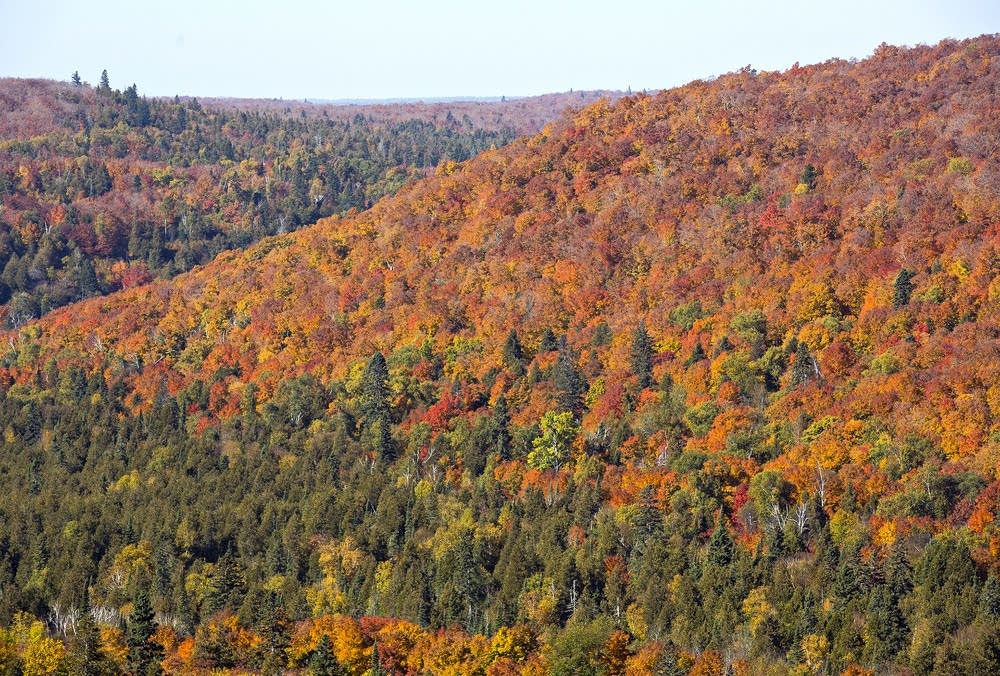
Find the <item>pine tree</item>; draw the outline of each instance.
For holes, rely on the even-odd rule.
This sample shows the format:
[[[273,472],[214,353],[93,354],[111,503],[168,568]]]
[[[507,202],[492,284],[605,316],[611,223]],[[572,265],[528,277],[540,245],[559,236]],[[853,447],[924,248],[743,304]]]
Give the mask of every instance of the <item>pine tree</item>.
[[[795,359],[792,368],[791,384],[793,387],[806,382],[814,378],[816,374],[813,357],[809,350],[807,345],[803,342],[799,341],[796,347],[795,354]]]
[[[509,459],[510,455],[511,437],[509,428],[510,422],[510,417],[506,397],[502,393],[498,396],[493,408],[493,452],[497,454],[501,459]]]
[[[987,622],[995,624],[1000,620],[1000,578],[995,574],[990,574],[987,578],[982,590],[980,598],[979,611],[980,616]]]
[[[345,673],[341,665],[333,654],[330,640],[327,635],[323,635],[320,640],[310,659],[308,667],[308,673],[312,676],[340,676]]]
[[[280,674],[286,666],[285,651],[289,643],[288,631],[290,626],[287,612],[277,594],[269,594],[266,598],[259,625],[259,631],[264,640],[264,660],[262,666],[262,672],[269,675]]]
[[[550,352],[557,348],[557,341],[554,333],[551,328],[547,328],[541,338],[538,350],[539,355]]]
[[[76,631],[70,639],[69,652],[69,665],[71,673],[78,674],[82,676],[101,676],[112,672],[112,666],[100,649],[101,645],[99,628],[89,612],[84,612],[76,625]]]
[[[206,614],[211,614],[223,609],[238,609],[246,592],[246,582],[242,568],[239,563],[231,553],[227,551],[219,560],[211,577],[211,589],[206,599]]]
[[[111,91],[107,69],[103,69],[101,75],[98,89],[98,93],[107,94]]]
[[[391,433],[391,418],[390,414],[388,380],[389,376],[387,363],[381,352],[376,351],[369,361],[362,376],[360,402],[360,411],[363,417],[362,430],[369,446],[377,452],[380,458],[390,460],[395,457],[395,449]]]
[[[886,586],[893,600],[897,603],[913,589],[913,572],[904,547],[902,541],[897,539],[893,544],[887,557],[883,568]]]
[[[576,416],[582,411],[582,399],[584,387],[583,379],[576,366],[570,353],[567,349],[560,352],[555,365],[553,375],[553,382],[555,386],[557,403],[559,410],[572,412]]]
[[[707,557],[710,563],[720,566],[727,566],[732,562],[735,552],[735,546],[733,541],[724,522],[723,516],[720,510],[714,530],[707,543]]]
[[[865,645],[864,656],[867,662],[875,664],[891,661],[898,652],[905,646],[909,636],[909,628],[897,602],[893,599],[892,592],[885,586],[881,586],[873,594],[866,612],[867,628],[865,632]]]
[[[389,412],[388,398],[389,394],[387,381],[389,376],[387,362],[381,352],[376,351],[369,360],[362,377],[360,407],[362,415],[368,423],[378,419],[388,418]]]
[[[506,339],[503,348],[503,361],[505,366],[518,374],[522,374],[524,370],[523,358],[524,359],[523,349],[519,340],[516,330],[512,329]]]
[[[652,384],[653,341],[647,331],[644,323],[640,323],[633,335],[633,340],[631,350],[631,370],[638,380],[640,389],[645,389]]]
[[[78,72],[79,71],[74,71],[72,75],[71,80],[72,84],[77,87],[82,87],[82,80]]]
[[[800,183],[804,184],[811,190],[815,188],[817,181],[818,174],[815,168],[812,164],[807,164],[800,177]]]
[[[906,306],[909,302],[915,286],[912,281],[916,273],[908,268],[904,268],[899,271],[894,281],[893,300],[893,308],[900,308]]]
[[[162,657],[162,649],[150,640],[156,630],[155,617],[148,591],[142,586],[137,592],[133,601],[133,608],[128,620],[126,641],[129,648],[129,665],[132,673],[145,675],[159,673],[159,661]]]
[[[370,667],[367,673],[371,676],[385,676],[385,672],[381,664],[378,642],[377,639],[373,642],[371,656]]]

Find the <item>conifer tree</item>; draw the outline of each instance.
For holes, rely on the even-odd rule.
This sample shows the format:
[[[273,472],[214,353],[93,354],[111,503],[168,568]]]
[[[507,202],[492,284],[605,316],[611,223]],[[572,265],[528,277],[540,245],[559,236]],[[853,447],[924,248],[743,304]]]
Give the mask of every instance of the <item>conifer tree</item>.
[[[567,349],[560,352],[555,365],[553,375],[553,381],[556,391],[556,397],[558,408],[562,411],[568,411],[578,416],[582,409],[582,399],[584,388],[583,379],[575,364],[571,352]]]
[[[162,649],[151,640],[156,628],[153,609],[148,592],[144,587],[140,587],[133,601],[133,608],[127,623],[127,634],[126,638],[129,649],[129,665],[132,673],[137,675],[160,674],[159,661],[162,656]]]
[[[911,282],[916,273],[908,268],[902,268],[894,280],[893,301],[893,308],[900,308],[906,306],[909,302],[915,285]]]
[[[631,366],[632,372],[638,379],[640,389],[645,389],[652,384],[653,341],[647,331],[644,323],[640,323],[634,332],[631,350]]]
[[[518,374],[523,373],[524,369],[523,359],[524,359],[523,349],[516,331],[512,328],[505,341],[503,348],[503,360],[506,367]]]
[[[727,566],[732,562],[735,552],[735,546],[726,526],[723,517],[721,509],[716,522],[716,526],[707,543],[707,555],[709,562],[719,566]]]
[[[340,676],[345,673],[341,665],[333,654],[330,640],[327,635],[323,635],[320,640],[310,659],[308,667],[308,673],[312,676]]]

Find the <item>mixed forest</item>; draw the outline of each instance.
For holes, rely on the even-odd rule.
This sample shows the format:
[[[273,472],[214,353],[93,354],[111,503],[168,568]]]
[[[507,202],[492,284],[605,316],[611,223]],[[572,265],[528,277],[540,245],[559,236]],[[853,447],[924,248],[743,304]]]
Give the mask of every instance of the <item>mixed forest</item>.
[[[536,131],[570,105],[581,106],[598,98],[592,91],[489,103],[465,102],[395,105],[326,105],[260,100],[147,99],[134,84],[122,90],[112,89],[105,70],[97,87],[86,86],[76,73],[72,82],[0,79],[0,319],[6,328],[16,327],[68,303],[174,275],[211,260],[223,250],[249,245],[266,236],[288,232],[327,216],[365,208],[441,163],[465,160],[486,149],[504,145],[518,135]]]
[[[221,233],[251,228],[259,209],[284,214],[290,231],[164,271],[148,262],[145,282],[10,323],[0,348],[0,673],[166,674],[991,674],[1000,670],[1000,37],[990,36],[905,49],[884,45],[865,61],[831,61],[772,73],[751,68],[654,94],[601,101],[464,161],[441,150],[431,175],[365,197],[324,197],[319,211],[294,185],[300,170],[130,159],[123,179],[154,185],[154,172],[206,174],[215,188],[282,184],[294,207],[275,197],[231,202],[242,206],[229,216],[216,202],[174,198]],[[191,104],[160,102],[164,116],[182,109],[207,126],[222,118],[246,136],[263,114],[192,111]],[[188,251],[179,214],[160,239],[161,267]],[[21,176],[8,175],[3,216],[29,196]],[[280,118],[289,135],[306,134],[323,116]],[[77,219],[110,211],[82,197]],[[467,155],[494,141],[482,132],[461,146]],[[117,250],[129,268],[143,262]]]

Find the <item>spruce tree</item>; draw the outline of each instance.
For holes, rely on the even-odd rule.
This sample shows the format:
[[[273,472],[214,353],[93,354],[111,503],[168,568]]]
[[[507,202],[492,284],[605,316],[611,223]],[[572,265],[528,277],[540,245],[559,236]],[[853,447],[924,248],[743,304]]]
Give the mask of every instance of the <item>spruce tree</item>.
[[[557,341],[554,333],[551,328],[547,328],[541,338],[538,350],[539,355],[550,352],[557,348]]]
[[[560,352],[555,365],[553,375],[553,382],[555,386],[557,403],[559,410],[572,412],[575,416],[582,411],[582,399],[584,388],[583,379],[574,362],[573,358],[568,349]]]
[[[695,346],[691,354],[685,363],[686,366],[690,366],[707,358],[707,356],[700,341],[695,343]]]
[[[904,547],[902,541],[897,539],[892,546],[883,567],[885,583],[890,595],[897,603],[913,589],[913,572]]]
[[[735,546],[726,526],[721,511],[720,511],[715,528],[707,543],[707,557],[710,563],[720,566],[727,566],[732,562],[735,552]]]
[[[323,635],[320,640],[310,659],[308,667],[308,673],[312,676],[340,676],[345,673],[337,659],[334,655],[329,637],[327,635]]]
[[[99,628],[89,612],[85,611],[77,623],[75,632],[69,640],[69,646],[68,665],[71,672],[83,676],[101,676],[112,672],[112,666],[104,654],[100,649],[101,645]]]
[[[518,374],[522,374],[524,370],[523,358],[524,359],[523,349],[519,340],[516,330],[512,329],[506,339],[503,348],[503,358],[504,366]]]
[[[493,408],[493,415],[492,419],[493,433],[493,447],[492,451],[498,455],[501,459],[510,459],[511,436],[509,431],[510,417],[506,397],[502,393],[498,396]]]
[[[144,675],[160,673],[159,661],[162,657],[162,649],[150,640],[156,630],[155,616],[148,592],[145,587],[140,587],[133,601],[133,608],[127,623],[126,641],[129,648],[129,664],[131,673]]]
[[[804,342],[798,341],[795,352],[795,359],[792,368],[791,384],[793,387],[804,383],[815,377],[815,367],[812,355]]]
[[[652,385],[653,347],[653,342],[645,327],[645,323],[640,323],[633,335],[633,340],[631,350],[631,370],[638,380],[640,389],[644,389]]]
[[[916,273],[909,269],[903,267],[897,275],[894,281],[893,300],[893,308],[900,308],[906,306],[909,302],[915,286],[911,281]]]
[[[979,614],[982,619],[989,623],[994,624],[1000,621],[1000,578],[996,575],[991,573],[987,578],[982,590],[980,598],[979,610]]]
[[[376,351],[369,361],[362,376],[360,402],[360,411],[363,417],[362,428],[370,448],[376,451],[380,458],[390,460],[395,457],[395,450],[391,434],[391,418],[390,414],[388,380],[389,376],[387,362],[381,352]]]
[[[362,376],[360,409],[367,425],[375,420],[388,417],[389,413],[388,396],[388,380],[389,376],[387,362],[381,352],[376,351],[370,359]]]

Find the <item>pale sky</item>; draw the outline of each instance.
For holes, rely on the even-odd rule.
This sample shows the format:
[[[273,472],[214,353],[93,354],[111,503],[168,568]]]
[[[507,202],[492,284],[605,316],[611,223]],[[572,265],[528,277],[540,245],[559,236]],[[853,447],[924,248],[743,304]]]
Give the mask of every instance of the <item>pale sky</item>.
[[[573,89],[660,89],[750,66],[763,70],[785,69],[797,61],[804,65],[834,58],[864,58],[882,41],[897,45],[932,44],[946,37],[961,38],[1000,31],[1000,0],[811,0],[760,2],[733,0],[615,0],[599,1],[497,0],[489,3],[472,0],[352,0],[348,1],[168,0],[154,3],[137,0],[0,0],[0,76],[41,77],[67,80],[76,69],[87,83],[97,84],[102,69],[108,69],[112,87],[121,89],[135,82],[141,94],[316,99],[528,95]]]

